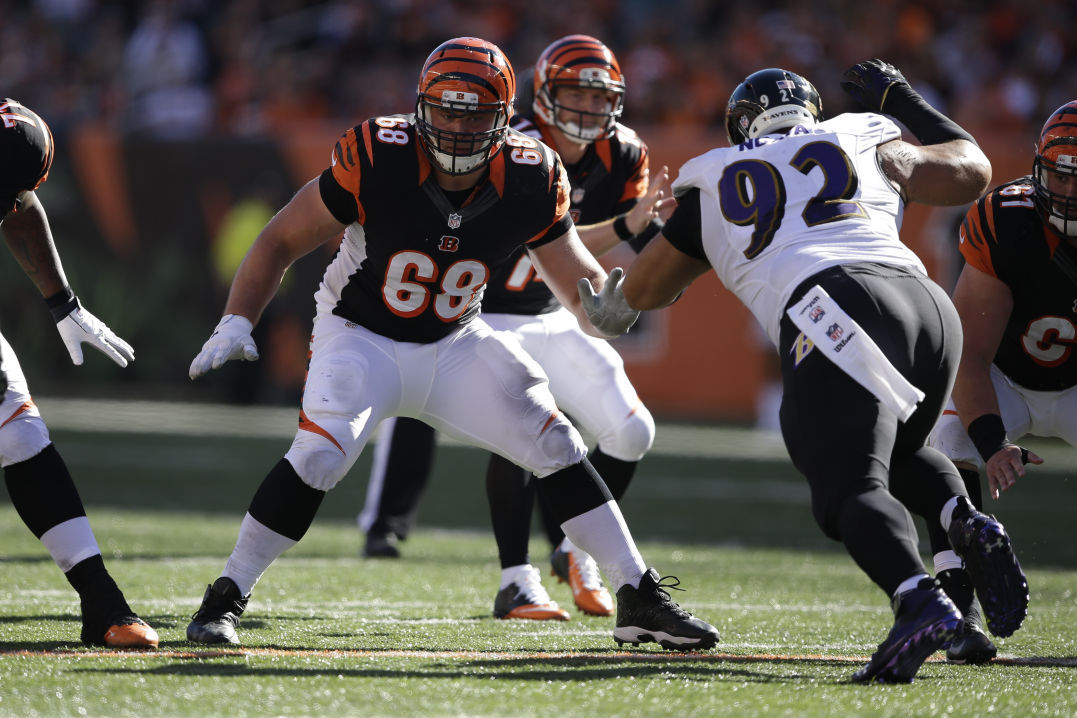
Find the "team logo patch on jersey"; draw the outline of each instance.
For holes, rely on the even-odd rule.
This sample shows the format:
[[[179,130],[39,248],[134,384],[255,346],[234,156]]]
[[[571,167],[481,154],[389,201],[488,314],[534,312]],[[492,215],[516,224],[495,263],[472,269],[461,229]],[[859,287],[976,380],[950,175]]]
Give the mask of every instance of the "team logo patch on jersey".
[[[438,246],[439,250],[447,252],[455,252],[459,251],[460,245],[460,241],[457,237],[449,235],[443,235],[440,239]]]
[[[835,323],[827,328],[826,333],[829,338],[833,341],[837,341],[844,335],[844,329],[839,324]]]
[[[449,228],[453,229],[457,229],[461,226],[462,220],[462,215],[454,212],[448,216],[447,220],[447,224]]]
[[[811,352],[814,347],[814,343],[803,333],[800,333],[795,341],[792,351],[794,355],[794,366],[798,366],[805,357]]]
[[[571,201],[573,204],[577,204],[583,201],[585,194],[585,189],[578,187],[571,190]]]

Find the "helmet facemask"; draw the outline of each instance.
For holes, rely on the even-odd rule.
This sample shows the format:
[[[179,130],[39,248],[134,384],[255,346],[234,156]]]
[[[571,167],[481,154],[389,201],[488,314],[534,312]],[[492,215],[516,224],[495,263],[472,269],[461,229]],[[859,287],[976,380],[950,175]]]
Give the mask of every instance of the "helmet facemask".
[[[570,35],[556,41],[546,48],[535,65],[534,74],[535,97],[533,107],[536,116],[547,125],[554,126],[569,138],[584,145],[609,136],[622,115],[625,84],[618,62],[612,51],[597,39],[586,35]],[[584,93],[574,93],[574,100],[565,101],[565,94],[580,89],[604,93],[606,102],[594,103],[593,98]]]
[[[1033,168],[1034,200],[1041,217],[1063,236],[1077,237],[1077,101],[1071,101],[1056,110],[1044,125],[1037,143]]]
[[[479,38],[464,37],[447,41],[434,50],[428,58],[420,76],[416,106],[416,125],[424,152],[441,171],[451,175],[465,175],[481,169],[493,159],[504,145],[515,98],[515,76],[509,61],[495,45]]]
[[[503,145],[507,130],[509,113],[498,103],[481,103],[475,93],[445,90],[440,97],[435,98],[421,93],[417,103],[417,126],[423,140],[423,146],[431,160],[443,171],[452,175],[468,174],[486,165]],[[472,131],[443,129],[444,125],[458,121],[478,129]]]

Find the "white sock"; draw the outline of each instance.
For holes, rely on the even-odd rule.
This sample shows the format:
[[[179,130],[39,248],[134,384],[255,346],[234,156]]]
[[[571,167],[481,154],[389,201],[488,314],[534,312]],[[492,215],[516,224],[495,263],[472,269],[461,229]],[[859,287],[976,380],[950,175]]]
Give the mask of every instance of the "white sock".
[[[607,579],[614,593],[626,583],[637,589],[641,578],[647,568],[634,542],[616,502],[609,501],[604,504],[565,521],[561,526],[572,543],[592,556]]]
[[[953,496],[945,503],[940,513],[940,521],[943,529],[948,531],[951,523],[953,513],[956,508],[961,497],[957,496]]]
[[[952,550],[944,550],[934,555],[934,567],[936,575],[944,571],[963,568],[964,564],[962,559]]]
[[[561,542],[558,547],[559,550],[566,553],[570,553],[579,549],[566,535]]]
[[[298,542],[273,531],[246,513],[243,519],[235,547],[221,575],[233,579],[243,596],[249,594],[258,581],[274,560]]]
[[[41,537],[41,541],[58,567],[65,573],[83,560],[101,553],[95,539],[87,517],[80,516],[60,523],[46,531]]]
[[[905,580],[899,585],[893,595],[896,596],[917,587],[920,581],[925,578],[931,578],[927,573],[919,573]]]

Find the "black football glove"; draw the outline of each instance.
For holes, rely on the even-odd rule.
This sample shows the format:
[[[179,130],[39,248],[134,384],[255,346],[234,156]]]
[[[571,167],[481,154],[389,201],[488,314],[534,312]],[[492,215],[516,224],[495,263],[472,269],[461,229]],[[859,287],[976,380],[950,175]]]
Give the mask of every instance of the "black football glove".
[[[903,85],[909,89],[909,84],[901,72],[895,66],[878,59],[871,59],[853,66],[844,73],[845,80],[840,83],[841,88],[868,111],[875,112],[884,112],[883,108],[893,85]]]

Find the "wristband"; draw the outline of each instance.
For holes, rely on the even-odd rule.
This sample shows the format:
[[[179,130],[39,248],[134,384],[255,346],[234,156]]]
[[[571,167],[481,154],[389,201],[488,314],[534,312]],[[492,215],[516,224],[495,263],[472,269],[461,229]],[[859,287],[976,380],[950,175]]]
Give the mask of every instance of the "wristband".
[[[69,287],[65,287],[59,292],[44,299],[45,303],[49,308],[55,322],[60,322],[79,306],[78,299]]]
[[[659,218],[654,218],[648,224],[643,231],[631,238],[626,241],[636,254],[639,254],[647,243],[659,234],[664,226],[664,221]]]
[[[997,414],[984,414],[970,423],[967,430],[969,436],[981,456],[985,462],[1001,449],[1012,444],[1007,437],[1001,416]]]
[[[635,236],[628,227],[626,218],[628,214],[623,214],[618,216],[617,216],[613,223],[613,229],[621,241],[627,241],[631,239]]]
[[[923,145],[933,145],[957,139],[961,139],[977,144],[973,136],[947,117],[931,106],[910,86],[904,83],[894,83],[887,88],[880,106],[881,111],[901,121]]]

